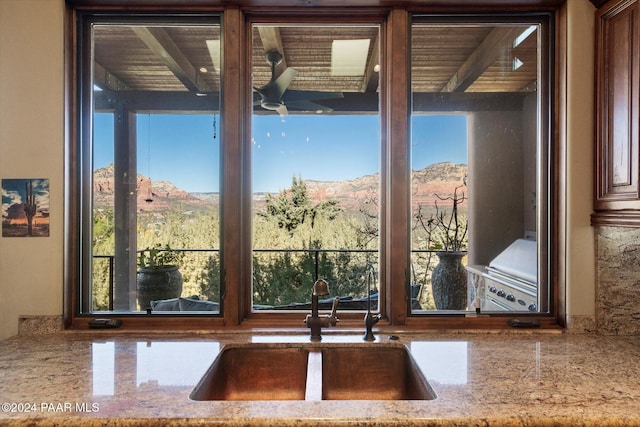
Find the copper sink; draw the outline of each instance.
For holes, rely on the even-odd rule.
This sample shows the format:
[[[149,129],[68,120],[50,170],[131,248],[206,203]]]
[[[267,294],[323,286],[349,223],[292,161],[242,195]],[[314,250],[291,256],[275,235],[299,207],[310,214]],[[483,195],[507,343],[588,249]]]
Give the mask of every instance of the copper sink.
[[[261,345],[253,345],[248,347],[232,347],[223,349],[191,394],[190,398],[194,400],[305,400],[308,351],[301,347],[265,347]]]
[[[285,345],[251,344],[242,346],[228,346],[223,349],[190,395],[192,400],[306,400],[310,401],[329,400],[432,400],[436,395],[406,348],[401,345],[359,344],[289,344]]]
[[[435,393],[405,347],[367,346],[360,347],[337,347],[323,350],[322,362],[323,366],[323,373],[322,396],[323,400],[431,400],[435,398]]]

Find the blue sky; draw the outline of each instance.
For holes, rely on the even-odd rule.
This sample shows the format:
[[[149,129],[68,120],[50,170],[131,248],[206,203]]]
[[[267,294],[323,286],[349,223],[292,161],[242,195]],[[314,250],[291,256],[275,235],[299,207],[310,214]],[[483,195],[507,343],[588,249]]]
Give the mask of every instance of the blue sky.
[[[311,180],[332,181],[352,179],[378,171],[380,160],[379,145],[380,137],[378,116],[291,115],[284,117],[272,115],[260,115],[253,118],[252,160],[253,188],[255,192],[276,191],[290,187],[293,175]]]
[[[380,171],[380,134],[379,117],[375,115],[360,116],[352,115],[291,115],[284,117],[273,115],[253,115],[252,159],[253,192],[275,192],[289,187],[293,176],[300,176],[304,179],[332,181],[355,178]],[[194,192],[219,191],[219,170],[220,130],[219,115],[216,115],[216,138],[214,138],[213,115],[153,115],[141,114],[138,118],[138,172],[155,180],[166,180],[187,191]],[[466,136],[466,115],[424,115],[412,117],[412,169],[419,170],[431,164],[446,161],[467,163]],[[113,162],[113,120],[109,114],[97,114],[94,123],[94,169],[101,168]]]
[[[145,176],[151,176],[152,180],[166,180],[187,191],[195,192],[218,191],[219,185],[219,171],[210,165],[219,165],[219,115],[216,116],[217,138],[213,139],[213,115],[176,115],[140,114],[137,119],[138,143],[138,172]],[[111,114],[96,114],[94,122],[94,169],[104,167],[113,162],[113,120]]]

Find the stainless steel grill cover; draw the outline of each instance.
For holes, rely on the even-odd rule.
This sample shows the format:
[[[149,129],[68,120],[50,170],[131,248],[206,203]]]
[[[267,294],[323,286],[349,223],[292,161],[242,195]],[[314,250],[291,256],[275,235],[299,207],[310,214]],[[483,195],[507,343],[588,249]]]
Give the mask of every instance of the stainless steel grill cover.
[[[535,240],[523,239],[517,239],[496,257],[490,263],[487,269],[489,274],[501,276],[511,280],[521,280],[533,286],[537,286],[537,245]]]

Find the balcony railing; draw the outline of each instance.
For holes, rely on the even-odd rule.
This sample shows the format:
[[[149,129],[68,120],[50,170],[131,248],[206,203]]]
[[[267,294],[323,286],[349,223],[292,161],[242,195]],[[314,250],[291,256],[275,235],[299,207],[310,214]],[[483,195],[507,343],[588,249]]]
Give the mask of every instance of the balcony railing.
[[[378,271],[378,251],[374,249],[328,249],[313,248],[309,249],[253,249],[253,291],[254,309],[306,309],[311,284],[320,277],[328,279],[331,284],[331,293],[352,302],[353,309],[360,309],[367,295],[367,285],[366,280],[370,267]],[[185,253],[181,267],[185,283],[183,295],[199,295],[213,301],[219,301],[220,282],[219,265],[219,249],[173,249]],[[114,255],[94,255],[93,276],[93,297],[94,311],[108,310],[113,312],[114,302],[115,259]],[[412,262],[411,281],[413,285],[427,285],[430,281],[430,273],[436,262],[435,250],[412,250]],[[372,285],[377,307],[377,277]]]

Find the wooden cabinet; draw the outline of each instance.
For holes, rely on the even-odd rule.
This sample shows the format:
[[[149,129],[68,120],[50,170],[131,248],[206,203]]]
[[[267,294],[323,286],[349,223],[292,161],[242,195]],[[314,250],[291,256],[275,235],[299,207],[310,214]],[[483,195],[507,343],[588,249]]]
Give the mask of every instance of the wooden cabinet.
[[[635,225],[640,226],[640,190],[639,113],[640,17],[640,0],[612,0],[603,5],[596,13],[596,177],[593,222],[599,224]]]

